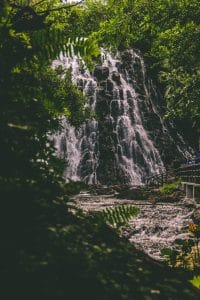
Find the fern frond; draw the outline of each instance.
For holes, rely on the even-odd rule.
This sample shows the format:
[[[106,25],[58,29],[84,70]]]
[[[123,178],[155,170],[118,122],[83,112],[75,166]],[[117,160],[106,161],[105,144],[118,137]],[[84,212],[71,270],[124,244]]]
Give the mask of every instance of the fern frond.
[[[50,31],[42,30],[36,31],[32,33],[32,47],[34,51],[40,59],[47,60],[52,60],[60,57],[60,53],[64,56],[72,57],[76,55],[77,56],[85,58],[86,60],[93,57],[97,57],[99,55],[99,51],[96,41],[82,37],[76,37],[75,39],[67,38],[64,32],[56,28],[48,30]]]
[[[107,208],[101,211],[97,212],[96,213],[95,215],[104,222],[109,224],[116,228],[119,228],[128,224],[129,220],[133,217],[134,217],[139,213],[139,209],[131,205],[121,205],[119,206],[114,207],[110,208]]]

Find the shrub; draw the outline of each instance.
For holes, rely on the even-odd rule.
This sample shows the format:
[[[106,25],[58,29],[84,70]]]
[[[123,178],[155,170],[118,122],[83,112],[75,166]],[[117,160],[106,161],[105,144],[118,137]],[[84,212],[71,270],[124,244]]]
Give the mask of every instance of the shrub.
[[[169,184],[165,184],[160,188],[160,192],[164,194],[170,194],[177,190],[178,184],[179,183],[167,183]]]

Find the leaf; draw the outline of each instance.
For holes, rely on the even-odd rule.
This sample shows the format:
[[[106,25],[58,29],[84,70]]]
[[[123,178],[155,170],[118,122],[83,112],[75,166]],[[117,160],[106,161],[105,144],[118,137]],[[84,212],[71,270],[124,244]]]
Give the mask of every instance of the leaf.
[[[131,205],[122,205],[114,207],[110,208],[107,208],[102,211],[96,213],[96,214],[102,221],[107,223],[117,228],[120,228],[121,226],[125,226],[131,218],[137,215],[139,211],[139,209]]]
[[[200,289],[200,275],[196,276],[194,276],[192,280],[189,280],[189,282],[191,282],[193,286],[194,286],[199,289]]]
[[[37,56],[41,59],[46,60],[59,58],[61,52],[65,56],[71,57],[75,56],[81,56],[87,61],[94,57],[97,57],[99,54],[99,49],[97,43],[95,39],[88,39],[84,37],[77,37],[73,39],[66,36],[65,32],[55,28],[48,31],[43,29],[32,33],[32,44],[33,52],[37,53]]]

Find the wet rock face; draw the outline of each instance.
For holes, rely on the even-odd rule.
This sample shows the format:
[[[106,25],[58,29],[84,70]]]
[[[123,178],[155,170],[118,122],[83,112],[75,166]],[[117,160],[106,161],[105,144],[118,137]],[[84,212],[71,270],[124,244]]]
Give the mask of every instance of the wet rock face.
[[[99,121],[99,162],[97,170],[97,175],[98,181],[104,184],[129,183],[141,183],[146,176],[161,172],[164,168],[162,163],[167,164],[177,156],[180,157],[180,153],[175,146],[176,140],[171,139],[171,134],[168,127],[164,128],[160,114],[162,107],[157,107],[157,103],[162,103],[162,100],[151,85],[146,75],[144,64],[140,56],[131,51],[125,51],[116,58],[108,57],[104,62],[104,66],[96,68],[93,75],[98,79],[98,84],[103,90],[97,91],[97,96],[96,111]],[[134,169],[136,165],[136,170],[132,172],[130,169]],[[145,143],[148,147],[143,147]]]
[[[121,83],[120,74],[116,71],[115,70],[112,74],[112,80],[118,84],[116,85],[120,85]]]
[[[127,50],[115,56],[113,56],[106,52],[102,52],[102,65],[96,65],[92,75],[87,69],[83,70],[78,60],[68,62],[72,69],[73,79],[88,98],[87,105],[94,111],[96,118],[85,123],[77,130],[69,129],[69,125],[66,125],[66,133],[72,133],[71,142],[69,142],[69,135],[61,134],[66,137],[61,139],[58,135],[56,140],[59,156],[65,158],[69,163],[69,167],[65,170],[66,177],[79,179],[91,184],[97,183],[108,184],[119,184],[126,183],[138,185],[144,182],[146,177],[159,173],[165,170],[165,165],[168,164],[177,157],[182,158],[185,144],[177,134],[172,124],[164,124],[161,117],[162,113],[162,100],[151,83],[146,74],[144,63],[139,52],[131,50]]]
[[[96,81],[100,81],[105,80],[109,77],[109,69],[108,67],[100,66],[96,66],[94,70],[94,78],[98,80]]]

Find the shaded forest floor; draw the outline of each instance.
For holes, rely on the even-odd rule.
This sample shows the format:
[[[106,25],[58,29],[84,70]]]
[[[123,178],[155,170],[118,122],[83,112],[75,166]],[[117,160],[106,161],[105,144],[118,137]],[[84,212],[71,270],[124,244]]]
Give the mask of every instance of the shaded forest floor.
[[[66,204],[53,203],[45,208],[43,215],[40,208],[40,215],[35,219],[29,220],[20,227],[12,227],[12,233],[8,232],[2,240],[1,251],[1,267],[0,278],[2,287],[0,292],[3,299],[41,299],[98,300],[120,300],[125,299],[130,300],[177,299],[200,299],[200,292],[187,281],[193,277],[193,273],[180,270],[174,270],[161,263],[155,261],[134,247],[127,239],[120,237],[116,231],[93,215],[88,216],[77,209],[76,215]]]

